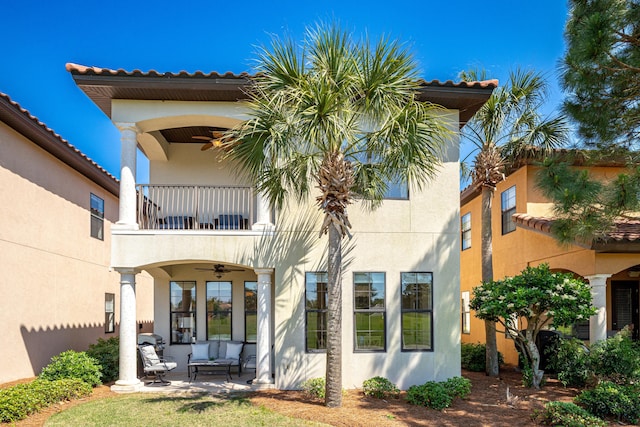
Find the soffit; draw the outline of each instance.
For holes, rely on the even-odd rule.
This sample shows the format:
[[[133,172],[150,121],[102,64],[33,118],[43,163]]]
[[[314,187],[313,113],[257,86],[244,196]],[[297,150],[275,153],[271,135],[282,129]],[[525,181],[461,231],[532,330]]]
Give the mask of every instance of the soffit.
[[[229,72],[222,74],[216,72],[204,73],[200,71],[190,73],[183,71],[176,73],[169,72],[163,73],[153,70],[145,72],[139,70],[129,71],[121,69],[115,70],[68,63],[66,67],[79,87],[107,116],[111,117],[111,99],[188,101],[235,101],[247,99],[246,90],[255,76],[247,73],[236,74]],[[460,126],[464,125],[486,101],[498,84],[497,80],[474,82],[433,81],[420,80],[420,100],[434,103],[449,109],[456,109],[460,111]]]

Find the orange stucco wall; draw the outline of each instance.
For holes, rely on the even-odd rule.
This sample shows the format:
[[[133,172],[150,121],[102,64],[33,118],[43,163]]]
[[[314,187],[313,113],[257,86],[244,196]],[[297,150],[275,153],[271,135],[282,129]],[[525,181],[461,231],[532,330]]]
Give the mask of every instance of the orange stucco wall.
[[[118,333],[105,334],[105,293],[115,293],[116,326],[119,322],[119,274],[110,270],[110,226],[118,216],[118,201],[116,197],[40,148],[0,121],[0,236],[0,264],[3,268],[0,284],[2,337],[0,343],[0,383],[37,375],[53,356],[68,349],[85,350],[100,337],[108,338]],[[145,331],[153,329],[153,283],[149,275],[143,273],[137,276],[138,318]],[[105,201],[104,241],[90,236],[90,192],[98,196]]]
[[[494,279],[517,275],[529,265],[548,263],[551,268],[570,271],[583,276],[595,274],[619,274],[611,279],[629,277],[621,271],[640,263],[639,254],[600,254],[576,245],[561,246],[550,236],[537,232],[517,227],[515,231],[502,236],[501,229],[501,193],[515,185],[516,189],[516,212],[542,216],[544,212],[549,212],[548,201],[535,186],[536,167],[526,166],[518,170],[498,185],[494,195],[492,210],[493,252],[493,267]],[[461,291],[470,291],[481,283],[481,196],[479,195],[461,205],[461,216],[471,212],[471,247],[461,252]],[[484,322],[476,318],[472,311],[469,334],[462,334],[462,342],[485,342]],[[498,333],[498,347],[505,357],[505,363],[517,364],[517,354],[512,340],[505,338],[504,334]],[[611,179],[621,172],[620,168],[600,168],[591,168],[590,173],[603,179]],[[608,287],[607,308],[610,313],[610,287]],[[611,329],[611,320],[608,316],[608,329]]]

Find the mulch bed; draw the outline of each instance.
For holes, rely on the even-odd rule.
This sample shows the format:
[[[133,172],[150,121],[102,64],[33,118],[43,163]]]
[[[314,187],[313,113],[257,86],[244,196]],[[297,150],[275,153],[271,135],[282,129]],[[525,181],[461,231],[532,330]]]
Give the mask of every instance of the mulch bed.
[[[463,371],[462,375],[470,379],[473,385],[471,395],[463,400],[455,399],[451,407],[441,412],[409,404],[404,400],[404,392],[399,399],[381,400],[364,396],[360,390],[348,390],[343,397],[343,407],[327,409],[321,401],[312,401],[301,392],[297,391],[265,390],[253,393],[250,398],[252,403],[291,417],[321,422],[336,426],[456,426],[473,427],[477,426],[506,427],[533,426],[538,425],[532,417],[536,411],[541,410],[547,401],[570,401],[581,391],[574,388],[565,388],[556,380],[550,379],[540,391],[523,387],[521,383],[521,374],[516,372],[511,368],[505,368],[498,378],[488,377],[482,373]],[[115,396],[107,384],[96,388],[90,397],[56,405],[13,425],[20,427],[41,427],[49,416],[74,406],[93,400]],[[33,379],[27,379],[12,383],[0,385],[1,388]],[[507,398],[507,388],[513,397],[509,402]]]

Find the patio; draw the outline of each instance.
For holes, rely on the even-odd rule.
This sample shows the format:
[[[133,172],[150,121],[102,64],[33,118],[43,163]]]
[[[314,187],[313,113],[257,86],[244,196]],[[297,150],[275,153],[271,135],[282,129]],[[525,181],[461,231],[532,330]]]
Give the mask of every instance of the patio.
[[[171,385],[144,385],[139,392],[148,393],[162,393],[189,392],[194,393],[201,392],[224,393],[255,391],[261,389],[273,388],[274,384],[247,384],[247,381],[253,379],[255,375],[254,371],[249,372],[245,372],[240,376],[236,373],[231,373],[232,377],[231,381],[225,381],[224,375],[199,374],[196,380],[189,382],[189,378],[186,372],[174,372],[172,371],[163,376],[166,380],[171,381]],[[144,378],[139,379],[144,383],[150,379]]]

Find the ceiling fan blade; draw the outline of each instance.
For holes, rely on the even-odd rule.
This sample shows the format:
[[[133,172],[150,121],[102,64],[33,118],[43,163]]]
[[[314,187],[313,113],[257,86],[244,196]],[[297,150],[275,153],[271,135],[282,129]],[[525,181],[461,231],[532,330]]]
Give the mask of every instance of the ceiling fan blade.
[[[206,151],[212,148],[213,148],[214,144],[212,141],[210,141],[206,143],[201,147],[201,151]]]
[[[202,271],[217,271],[219,270],[208,268],[195,268],[195,270]]]
[[[192,136],[192,139],[202,140],[209,141],[212,139],[210,137],[202,136]]]

